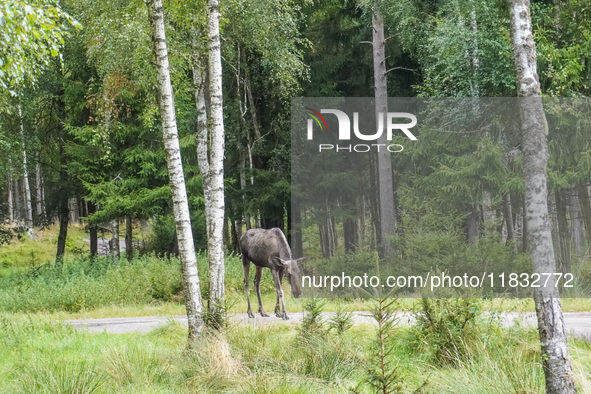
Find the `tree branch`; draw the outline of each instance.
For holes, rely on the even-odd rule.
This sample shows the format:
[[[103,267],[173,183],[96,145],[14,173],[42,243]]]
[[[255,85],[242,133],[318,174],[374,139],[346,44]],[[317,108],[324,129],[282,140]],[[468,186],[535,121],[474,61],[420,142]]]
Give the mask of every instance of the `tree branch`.
[[[386,71],[386,74],[390,72],[390,71],[399,70],[403,70],[410,71],[416,74],[418,74],[417,70],[416,69],[412,69],[403,67],[394,67],[396,68],[392,68]]]

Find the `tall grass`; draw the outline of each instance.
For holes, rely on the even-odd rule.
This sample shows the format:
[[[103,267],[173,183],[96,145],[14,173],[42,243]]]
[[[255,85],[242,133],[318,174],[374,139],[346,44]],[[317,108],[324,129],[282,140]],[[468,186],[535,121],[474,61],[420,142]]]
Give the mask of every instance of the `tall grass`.
[[[100,388],[105,384],[106,378],[105,374],[97,369],[96,364],[83,361],[66,361],[49,357],[40,357],[35,359],[30,363],[22,365],[21,369],[14,371],[18,381],[18,391],[25,393],[46,393],[67,394],[74,393],[87,394],[99,392]]]
[[[235,325],[221,331],[205,334],[199,347],[195,351],[184,352],[187,332],[185,326],[172,322],[146,334],[93,334],[77,331],[68,326],[37,319],[23,318],[16,322],[0,316],[0,392],[15,393],[135,393],[139,392],[210,393],[226,392],[247,393],[317,393],[374,392],[369,384],[358,384],[367,381],[367,367],[374,356],[373,344],[376,333],[375,327],[357,325],[340,334],[329,332],[303,340],[297,330],[288,329],[282,324],[262,328],[253,326]],[[401,392],[473,393],[542,393],[545,389],[536,331],[518,328],[504,329],[487,341],[472,341],[465,355],[453,365],[435,366],[428,355],[416,351],[413,346],[414,334],[410,328],[397,328],[393,339],[392,354],[403,377],[399,388]],[[589,342],[577,340],[570,342],[577,383],[582,390],[590,386],[591,367]]]
[[[182,300],[181,268],[178,259],[158,258],[154,256],[144,256],[129,262],[123,261],[115,267],[108,258],[97,258],[93,260],[81,258],[60,267],[48,264],[23,270],[11,271],[0,276],[0,310],[8,312],[62,311],[75,312],[82,310],[112,305],[147,304],[162,301]],[[227,263],[227,285],[236,286],[242,276],[242,270],[235,257],[229,256]],[[200,255],[199,262],[200,275],[204,283],[203,290],[207,294],[207,260]]]

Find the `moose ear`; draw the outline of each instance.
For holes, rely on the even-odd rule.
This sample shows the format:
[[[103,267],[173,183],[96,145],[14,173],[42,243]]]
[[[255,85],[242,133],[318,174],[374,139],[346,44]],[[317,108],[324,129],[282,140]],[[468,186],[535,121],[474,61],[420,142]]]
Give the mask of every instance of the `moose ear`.
[[[289,265],[291,261],[289,260],[284,260],[280,258],[278,258],[277,261],[278,261],[278,265],[283,266],[281,267],[287,268]]]
[[[301,265],[305,262],[311,259],[309,258],[311,257],[303,257],[298,259],[295,261],[299,264],[297,265]]]

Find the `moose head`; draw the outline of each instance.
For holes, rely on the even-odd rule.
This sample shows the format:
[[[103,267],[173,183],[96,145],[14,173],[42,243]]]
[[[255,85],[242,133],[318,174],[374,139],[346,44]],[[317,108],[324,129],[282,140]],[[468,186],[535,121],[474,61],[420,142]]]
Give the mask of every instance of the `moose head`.
[[[290,284],[291,288],[292,296],[297,299],[302,293],[301,286],[301,279],[302,265],[308,258],[304,257],[296,260],[287,260],[279,259],[281,265],[284,269],[284,272]]]

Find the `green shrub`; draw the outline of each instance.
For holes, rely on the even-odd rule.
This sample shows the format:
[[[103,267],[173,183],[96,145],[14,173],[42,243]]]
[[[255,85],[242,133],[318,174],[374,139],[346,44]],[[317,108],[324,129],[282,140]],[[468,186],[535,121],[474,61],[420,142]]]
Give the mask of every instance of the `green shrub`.
[[[304,305],[306,313],[299,328],[300,337],[306,340],[321,336],[327,332],[325,325],[321,317],[324,304],[317,299],[313,299]]]
[[[155,301],[169,301],[181,288],[181,275],[178,260],[159,259],[153,256],[145,256],[131,262],[123,262],[117,266],[112,266],[109,258],[83,259],[59,267],[46,265],[0,277],[0,308],[5,311],[77,311],[109,305],[121,305],[149,303]]]
[[[331,317],[329,321],[329,329],[335,331],[339,335],[343,334],[350,329],[353,325],[353,316],[352,312],[348,310],[343,308],[342,304],[339,302],[336,309],[334,316]]]
[[[38,311],[65,311],[76,312],[81,310],[113,305],[137,305],[163,301],[168,302],[178,300],[177,296],[182,293],[182,274],[179,260],[175,258],[160,258],[153,255],[145,255],[128,262],[122,260],[119,265],[114,265],[109,257],[98,257],[94,259],[80,258],[57,267],[52,263],[30,268],[18,268],[5,269],[0,277],[0,311],[14,312],[19,311],[31,312]],[[229,295],[233,292],[243,293],[242,265],[236,256],[229,256],[226,260],[226,286]],[[207,258],[203,255],[198,255],[199,272],[204,299],[207,299],[208,265]]]
[[[456,365],[468,355],[470,346],[479,339],[479,333],[477,327],[477,320],[481,313],[481,301],[476,299],[460,298],[446,298],[438,299],[422,298],[420,303],[413,312],[416,319],[415,332],[417,343],[431,354],[432,361],[439,365]]]

